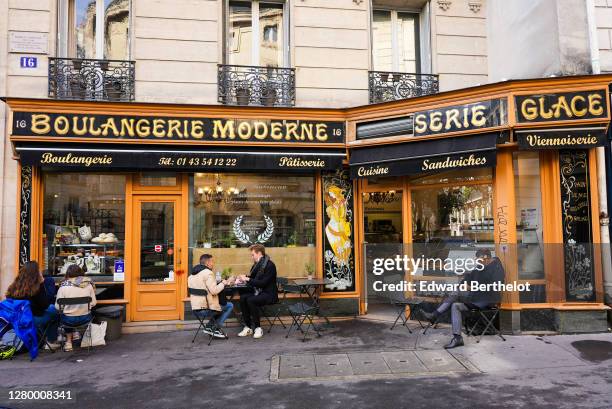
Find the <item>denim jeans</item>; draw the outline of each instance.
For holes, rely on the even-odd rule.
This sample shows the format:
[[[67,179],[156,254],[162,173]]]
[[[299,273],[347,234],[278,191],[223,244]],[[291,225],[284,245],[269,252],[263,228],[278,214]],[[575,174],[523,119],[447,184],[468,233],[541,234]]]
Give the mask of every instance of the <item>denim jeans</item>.
[[[80,316],[70,316],[62,315],[61,318],[61,322],[68,325],[73,326],[77,326],[86,324],[90,319],[91,321],[91,313],[88,313],[88,314]],[[69,333],[73,332],[73,329],[69,328],[66,328],[66,332]]]
[[[215,317],[218,325],[223,327],[223,323],[227,320],[233,309],[233,304],[229,300],[226,304],[221,306],[222,310],[221,312],[216,312]],[[210,311],[205,312],[199,311],[194,311],[194,314],[204,318],[211,316],[212,312]],[[213,324],[210,320],[208,324]]]
[[[48,342],[53,342],[57,341],[58,333],[59,315],[54,305],[50,305],[43,313],[43,315],[39,316],[33,316],[33,321],[38,331],[42,332],[48,324],[50,324],[46,334]]]

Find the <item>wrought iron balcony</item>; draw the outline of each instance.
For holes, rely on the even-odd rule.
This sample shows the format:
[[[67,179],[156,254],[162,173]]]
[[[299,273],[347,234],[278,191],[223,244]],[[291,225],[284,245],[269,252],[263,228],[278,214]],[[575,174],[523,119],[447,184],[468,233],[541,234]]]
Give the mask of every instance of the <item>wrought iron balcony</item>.
[[[295,69],[291,68],[264,67],[258,66],[225,65],[219,64],[218,69],[218,101],[223,104],[232,105],[277,106],[290,107],[295,105]]]
[[[369,99],[370,103],[377,103],[405,99],[420,96],[432,94],[439,92],[439,85],[438,76],[429,74],[418,74],[378,71],[370,71],[369,76]]]
[[[68,58],[49,58],[48,85],[49,98],[60,99],[93,100],[106,101],[133,101],[135,96],[134,88],[135,78],[135,61],[86,59]]]

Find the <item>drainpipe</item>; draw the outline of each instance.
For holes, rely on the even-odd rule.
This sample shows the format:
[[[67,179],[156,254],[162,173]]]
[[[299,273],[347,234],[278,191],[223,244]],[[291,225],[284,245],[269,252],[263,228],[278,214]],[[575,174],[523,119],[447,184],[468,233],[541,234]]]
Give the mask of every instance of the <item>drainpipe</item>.
[[[606,149],[610,150],[610,142],[606,140],[606,148],[602,147],[596,148],[598,189],[599,197],[599,207],[600,213],[599,218],[601,227],[600,230],[600,236],[602,260],[605,302],[612,305],[612,262],[610,254],[610,240],[609,219],[607,197],[606,162]],[[600,66],[599,51],[597,41],[597,28],[595,18],[595,7],[594,0],[586,0],[586,9],[590,50],[592,74],[601,74]]]

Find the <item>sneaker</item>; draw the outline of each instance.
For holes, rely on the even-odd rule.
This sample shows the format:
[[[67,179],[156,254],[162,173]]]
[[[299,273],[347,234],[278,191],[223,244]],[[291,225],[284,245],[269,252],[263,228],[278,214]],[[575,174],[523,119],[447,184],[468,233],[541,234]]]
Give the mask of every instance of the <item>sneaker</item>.
[[[253,334],[253,332],[250,327],[245,326],[242,331],[237,335],[240,337],[244,337],[249,336]]]
[[[64,351],[67,352],[71,352],[73,349],[72,343],[70,342],[66,342],[64,345]]]
[[[215,329],[212,335],[216,338],[221,338],[223,339],[227,338],[226,334],[219,329]]]
[[[213,328],[207,324],[207,326],[206,324],[202,330],[205,334],[209,335],[213,335]]]
[[[44,348],[46,350],[55,350],[61,348],[61,343],[59,342],[47,342],[49,343],[45,343]]]
[[[263,336],[263,331],[261,327],[257,327],[254,332],[253,338],[256,339],[262,338]]]

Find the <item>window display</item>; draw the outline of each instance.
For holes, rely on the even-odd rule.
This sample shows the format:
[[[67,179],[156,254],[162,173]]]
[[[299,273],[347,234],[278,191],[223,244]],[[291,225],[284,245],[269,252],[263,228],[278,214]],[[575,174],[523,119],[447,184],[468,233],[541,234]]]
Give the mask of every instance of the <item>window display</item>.
[[[225,275],[249,273],[251,262],[246,248],[251,244],[260,243],[266,246],[267,251],[276,264],[279,276],[296,277],[304,277],[314,270],[316,234],[314,178],[310,176],[283,176],[246,174],[196,173],[191,181],[190,232],[191,265],[197,264],[200,256],[206,253],[213,254],[220,272],[225,271]]]
[[[43,178],[44,188],[43,221],[44,225],[43,238],[43,248],[44,254],[42,267],[46,274],[54,276],[64,276],[70,264],[77,264],[85,270],[87,275],[108,276],[108,280],[112,282],[116,263],[123,265],[125,229],[125,176],[117,175],[64,173],[46,173]]]

